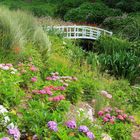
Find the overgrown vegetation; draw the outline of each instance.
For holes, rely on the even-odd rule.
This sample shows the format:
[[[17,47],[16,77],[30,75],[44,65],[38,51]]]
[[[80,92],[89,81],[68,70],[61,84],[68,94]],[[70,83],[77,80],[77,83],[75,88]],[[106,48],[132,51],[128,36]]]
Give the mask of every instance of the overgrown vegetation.
[[[136,14],[126,16],[123,21],[116,18],[118,15],[122,18],[123,11],[118,2],[111,1],[100,1],[89,3],[82,0],[76,1],[62,0],[61,2],[55,1],[29,1],[25,2],[20,0],[14,3],[12,8],[13,1],[1,0],[1,4],[7,5],[12,11],[4,7],[0,7],[0,96],[0,138],[20,140],[30,139],[73,140],[95,140],[93,139],[101,140],[106,136],[110,137],[114,140],[131,140],[131,136],[134,124],[139,124],[140,94],[139,80],[140,72],[140,57],[139,35],[133,34],[129,35],[129,29],[133,22],[129,24],[127,28],[125,26],[129,18],[134,20],[136,24],[135,26],[139,33],[139,19],[135,18]],[[94,52],[90,52],[84,51],[81,47],[76,45],[73,41],[65,39],[61,36],[57,36],[55,32],[49,33],[44,32],[40,23],[35,20],[37,19],[27,12],[24,12],[16,9],[22,9],[31,11],[37,16],[42,16],[46,15],[45,6],[50,5],[56,7],[61,4],[61,9],[46,9],[55,15],[59,10],[59,16],[71,19],[74,21],[93,22],[102,24],[109,29],[116,30],[117,37],[101,37],[95,44]],[[92,115],[95,119],[93,122],[82,107],[78,108],[78,103],[87,104],[94,110]],[[135,6],[132,8],[123,9],[127,12],[133,12],[139,10]],[[119,37],[119,30],[123,29],[121,33],[123,38]],[[90,10],[91,14],[88,18],[86,17]],[[45,24],[52,24],[53,21],[49,17],[50,23]],[[65,3],[66,8],[63,10],[63,3]],[[80,14],[75,13],[80,9]],[[78,109],[73,113],[75,107]],[[116,9],[112,9],[114,4]],[[135,3],[140,4],[136,0]],[[74,11],[74,16],[71,13]],[[74,119],[72,115],[76,116]]]

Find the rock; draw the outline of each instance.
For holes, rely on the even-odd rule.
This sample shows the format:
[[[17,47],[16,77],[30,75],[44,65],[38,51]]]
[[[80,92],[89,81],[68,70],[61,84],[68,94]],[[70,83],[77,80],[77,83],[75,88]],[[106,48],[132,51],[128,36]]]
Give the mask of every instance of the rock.
[[[112,139],[108,134],[104,134],[103,132],[102,136],[102,140],[112,140]]]
[[[94,110],[88,103],[84,102],[81,102],[76,105],[77,106],[71,105],[70,110],[67,115],[67,117],[69,120],[73,120],[74,119],[75,121],[78,116],[81,120],[88,119],[92,122],[94,121],[94,116],[93,118],[94,114]]]
[[[140,131],[136,131],[138,132],[134,132],[132,136],[132,140],[140,140]]]

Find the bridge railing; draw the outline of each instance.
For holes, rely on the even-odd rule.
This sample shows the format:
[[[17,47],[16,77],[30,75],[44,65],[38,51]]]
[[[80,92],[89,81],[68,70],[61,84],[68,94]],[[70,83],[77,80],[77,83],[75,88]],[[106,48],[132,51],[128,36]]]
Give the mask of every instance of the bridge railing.
[[[47,30],[56,30],[60,33],[63,33],[65,38],[75,38],[92,39],[96,40],[97,39],[102,35],[109,35],[111,36],[112,34],[113,33],[106,30],[96,27],[84,26],[49,26],[48,25]]]

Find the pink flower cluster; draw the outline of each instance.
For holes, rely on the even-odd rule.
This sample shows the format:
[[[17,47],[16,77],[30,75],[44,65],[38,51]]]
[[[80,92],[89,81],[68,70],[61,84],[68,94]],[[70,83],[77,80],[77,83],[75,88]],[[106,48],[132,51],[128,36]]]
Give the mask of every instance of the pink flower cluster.
[[[18,70],[14,68],[12,64],[8,63],[10,64],[0,64],[0,69],[5,70],[5,71],[10,70],[11,72],[11,74],[15,74],[17,71]]]
[[[54,93],[51,91],[64,91],[65,89],[65,87],[63,86],[57,86],[59,87],[51,86],[47,86],[42,89],[40,90],[33,90],[32,93],[42,94],[46,94],[51,95]],[[35,77],[31,80],[36,81],[36,78]]]
[[[51,76],[46,78],[46,80],[50,80],[55,81],[59,79],[60,77],[59,78],[59,73],[57,72],[53,73],[51,73]]]
[[[63,95],[59,95],[57,96],[48,98],[49,102],[50,101],[58,102],[65,99],[65,96]]]
[[[52,95],[53,94],[51,90],[48,88],[43,88],[45,89],[37,90],[32,90],[32,93],[37,94],[45,94]]]
[[[12,67],[14,66],[11,64],[0,64],[0,69],[7,70],[8,70]]]
[[[66,88],[63,86],[59,86],[57,87],[53,86],[49,86],[45,88],[50,88],[51,90],[58,91],[64,91]]]
[[[38,71],[38,68],[33,65],[31,65],[29,69],[30,69],[30,71],[34,72]]]
[[[31,83],[32,81],[33,83],[37,81],[37,77],[32,77],[31,79]]]
[[[102,90],[101,92],[101,96],[102,95],[107,98],[109,99],[113,98],[111,97],[113,96],[106,91]]]
[[[127,114],[123,113],[123,110],[116,109],[118,108],[113,109],[109,107],[106,108],[98,112],[98,116],[101,117],[104,123],[109,122],[112,124],[116,123],[114,122],[118,120],[121,121],[125,122],[126,121],[132,121],[132,116],[128,116]]]
[[[75,81],[77,81],[77,78],[76,77],[66,76],[59,76],[59,73],[57,72],[51,73],[51,76],[47,77],[46,80],[47,80],[51,81],[49,80],[55,81],[59,80],[63,85],[63,86],[67,87],[68,86],[68,82]]]

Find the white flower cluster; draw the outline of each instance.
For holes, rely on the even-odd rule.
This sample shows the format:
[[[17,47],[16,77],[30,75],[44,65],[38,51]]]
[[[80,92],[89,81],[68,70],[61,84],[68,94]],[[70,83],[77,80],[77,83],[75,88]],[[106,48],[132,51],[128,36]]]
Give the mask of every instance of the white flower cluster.
[[[3,115],[1,116],[5,119],[4,120],[3,119],[1,123],[3,126],[7,126],[7,129],[12,129],[16,127],[11,121],[10,123],[10,118],[5,114],[9,112],[8,111],[3,105],[0,105],[0,115]]]
[[[0,69],[5,70],[7,71],[8,69],[11,73],[12,74],[16,74],[17,70],[17,69],[14,68],[12,64],[0,64]]]

